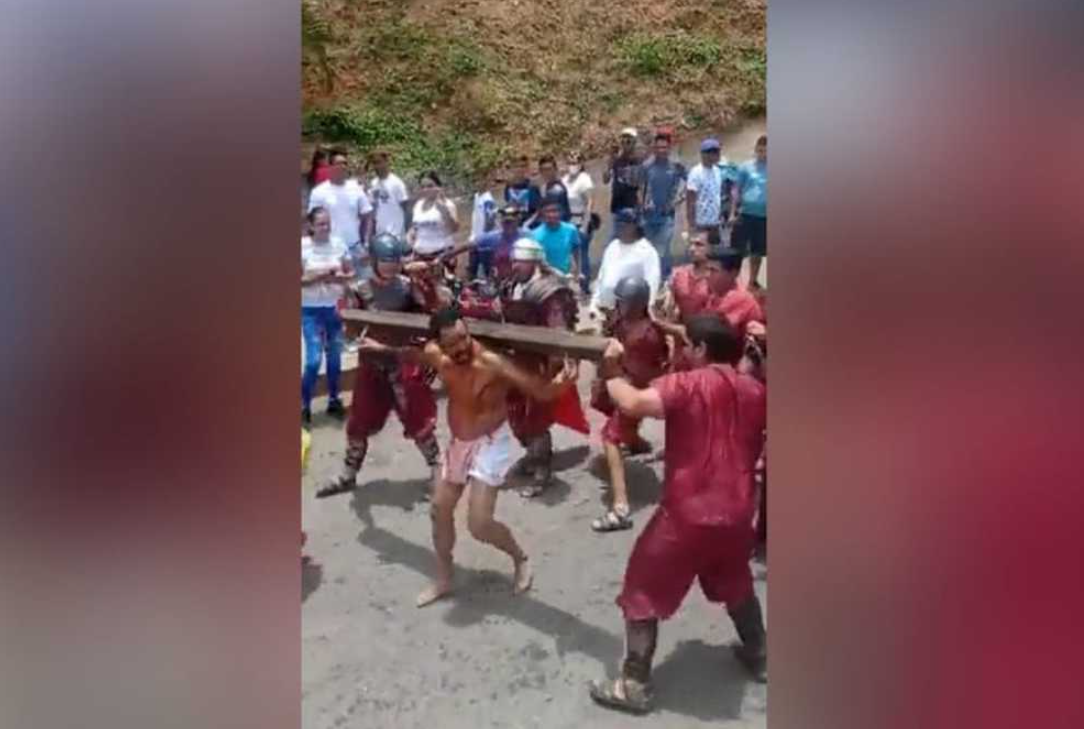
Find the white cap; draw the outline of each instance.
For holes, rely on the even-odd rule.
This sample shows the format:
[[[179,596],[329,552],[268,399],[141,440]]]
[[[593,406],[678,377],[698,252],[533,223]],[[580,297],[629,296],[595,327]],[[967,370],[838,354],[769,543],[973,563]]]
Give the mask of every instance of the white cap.
[[[620,136],[630,136],[634,138],[638,138],[638,133],[635,127],[627,127],[621,130]]]
[[[540,261],[544,260],[544,251],[541,245],[535,240],[528,238],[520,238],[514,243],[512,251],[512,261]]]

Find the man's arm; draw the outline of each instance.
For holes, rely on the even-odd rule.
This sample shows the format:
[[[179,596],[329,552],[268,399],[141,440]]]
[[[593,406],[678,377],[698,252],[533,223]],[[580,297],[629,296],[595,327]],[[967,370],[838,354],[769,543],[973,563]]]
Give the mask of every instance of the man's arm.
[[[499,354],[492,352],[486,352],[484,356],[487,362],[494,367],[500,376],[524,394],[535,400],[545,402],[554,400],[564,392],[575,385],[575,367],[567,360],[561,371],[551,380],[526,371]]]
[[[649,286],[651,295],[651,300],[654,301],[658,295],[661,282],[661,264],[658,254],[652,246],[644,267],[644,277]]]
[[[698,193],[695,189],[690,187],[686,193],[686,230],[692,231],[696,226],[696,206]]]
[[[670,206],[675,212],[685,198],[686,189],[687,173],[686,168],[681,163],[676,163],[675,165],[679,181],[674,187],[672,193],[671,205]]]
[[[366,336],[367,327],[360,338],[359,354],[393,356],[407,362],[425,365],[435,369],[439,366],[441,357],[440,349],[435,342],[427,342],[424,347],[414,346],[399,346],[387,345]]]
[[[740,169],[736,172],[734,183],[731,189],[732,195],[729,216],[729,222],[733,224],[737,216],[737,212],[740,208],[742,193],[742,187],[744,174],[744,170]]]
[[[606,280],[605,276],[607,272],[608,264],[608,256],[610,248],[608,243],[604,250],[602,258],[595,277],[599,285],[595,287],[590,304],[591,308],[597,310],[599,307],[603,284]]]
[[[606,381],[607,391],[614,403],[621,412],[630,417],[640,419],[649,417],[659,419],[664,419],[664,411],[662,399],[658,392],[652,388],[640,389],[636,388],[623,377],[617,377]]]

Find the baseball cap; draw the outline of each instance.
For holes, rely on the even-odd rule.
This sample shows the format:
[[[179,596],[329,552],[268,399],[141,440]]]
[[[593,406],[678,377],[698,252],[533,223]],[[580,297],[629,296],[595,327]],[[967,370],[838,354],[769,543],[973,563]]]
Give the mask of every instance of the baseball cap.
[[[703,140],[700,146],[700,152],[705,153],[705,152],[720,151],[721,146],[718,140],[714,138],[710,138]]]
[[[521,212],[519,207],[514,204],[508,204],[499,209],[498,213],[500,217],[510,218],[519,216]]]
[[[624,208],[617,211],[613,214],[613,219],[615,223],[639,223],[639,217],[635,209],[628,208]]]
[[[627,127],[622,129],[620,135],[623,136],[630,136],[634,138],[638,138],[638,131],[633,127]]]

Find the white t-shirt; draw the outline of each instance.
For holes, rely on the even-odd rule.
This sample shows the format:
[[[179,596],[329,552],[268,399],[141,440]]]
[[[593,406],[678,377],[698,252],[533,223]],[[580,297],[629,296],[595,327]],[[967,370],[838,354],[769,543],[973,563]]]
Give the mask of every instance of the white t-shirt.
[[[369,185],[368,192],[375,210],[375,234],[390,233],[401,238],[405,232],[405,215],[401,204],[409,199],[408,191],[404,182],[393,173],[389,173],[387,177],[382,180],[377,177],[373,177]]]
[[[597,278],[598,283],[592,299],[592,308],[612,308],[615,304],[614,289],[619,281],[626,276],[637,275],[645,279],[650,287],[652,302],[658,294],[661,278],[661,269],[659,256],[653,245],[644,237],[631,244],[626,244],[617,239],[608,244],[604,252]]]
[[[360,220],[361,216],[372,212],[372,205],[360,184],[354,179],[349,179],[341,185],[335,185],[329,180],[317,185],[311,193],[308,208],[310,212],[317,207],[322,207],[328,210],[331,220],[331,234],[340,237],[349,247],[360,241]]]
[[[475,194],[472,216],[472,226],[470,240],[475,243],[482,234],[496,229],[496,202],[489,190],[484,192]]]
[[[301,261],[302,269],[305,274],[324,273],[343,268],[350,262],[347,246],[341,238],[332,235],[327,243],[315,243],[311,237],[306,236],[301,239]],[[320,282],[302,285],[301,300],[302,307],[335,307],[338,300],[345,293],[343,284],[327,282]]]
[[[426,211],[424,201],[420,200],[414,206],[412,224],[416,234],[414,250],[419,253],[428,255],[450,248],[454,243],[453,236],[447,229],[442,215],[439,209],[441,203],[436,202]],[[448,206],[452,218],[457,220],[455,206],[449,201],[443,204]]]
[[[595,187],[589,173],[582,171],[574,177],[566,175],[562,180],[568,192],[568,196],[570,211],[574,216],[582,215],[585,211],[590,194]]]
[[[724,157],[717,166],[708,169],[701,163],[693,167],[689,174],[686,185],[686,189],[697,193],[695,225],[703,227],[715,226],[720,224],[722,215],[721,204],[724,175],[722,167],[727,164]]]

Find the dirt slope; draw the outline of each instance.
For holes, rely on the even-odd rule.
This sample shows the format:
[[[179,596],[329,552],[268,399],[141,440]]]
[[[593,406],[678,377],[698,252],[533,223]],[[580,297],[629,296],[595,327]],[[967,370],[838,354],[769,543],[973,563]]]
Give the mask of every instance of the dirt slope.
[[[306,0],[305,28],[310,31],[301,75],[305,139],[341,141],[363,150],[380,144],[394,148],[404,169],[434,166],[463,181],[505,162],[509,154],[580,149],[592,154],[604,150],[615,130],[629,124],[644,127],[667,122],[680,128],[723,127],[739,114],[761,113],[765,103],[765,5],[759,0],[437,0],[403,2],[388,0]]]

